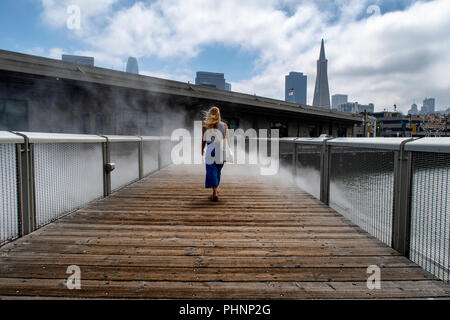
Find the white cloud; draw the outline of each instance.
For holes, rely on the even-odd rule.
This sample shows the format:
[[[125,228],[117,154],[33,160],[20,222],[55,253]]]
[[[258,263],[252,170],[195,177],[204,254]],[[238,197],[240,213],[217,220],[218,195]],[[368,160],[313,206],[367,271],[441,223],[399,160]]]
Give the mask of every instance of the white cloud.
[[[62,55],[67,53],[64,49],[60,48],[51,48],[50,50],[49,48],[47,55],[49,58],[56,59],[61,59]]]
[[[316,65],[322,36],[326,39],[326,48],[329,65],[330,86],[332,93],[345,93],[350,95],[350,99],[364,103],[374,102],[379,109],[397,103],[405,112],[413,101],[419,102],[426,96],[435,96],[442,107],[450,105],[450,76],[443,71],[450,70],[450,0],[438,0],[427,2],[417,2],[404,10],[369,18],[366,14],[367,7],[384,1],[354,0],[320,1],[304,0],[229,0],[225,1],[197,0],[157,0],[150,3],[138,2],[131,6],[112,10],[119,0],[104,0],[98,1],[78,0],[66,1],[42,0],[44,5],[44,17],[52,26],[63,27],[65,12],[62,8],[67,4],[78,3],[82,9],[84,28],[78,34],[82,42],[90,47],[89,51],[110,65],[116,65],[128,55],[162,59],[176,59],[188,62],[190,58],[197,56],[203,47],[217,43],[227,46],[233,46],[259,53],[255,64],[256,76],[233,83],[233,90],[284,99],[284,75],[291,71],[299,71],[307,74],[309,83],[308,102],[312,101],[315,79]],[[152,73],[167,76],[177,73],[167,70]],[[187,78],[184,74],[178,80]]]
[[[125,67],[124,60],[119,57],[109,55],[107,52],[101,51],[96,51],[83,50],[79,51],[76,51],[72,54],[83,56],[95,57],[95,62],[94,60],[95,65],[102,65],[108,68],[116,70],[124,71]]]
[[[186,82],[190,82],[192,81],[192,77],[190,73],[189,74],[183,73],[173,73],[161,71],[149,71],[145,70],[139,72],[141,73],[139,74],[162,79],[170,79],[175,81]]]
[[[76,6],[80,8],[81,28],[78,30],[73,31],[79,36],[85,36],[87,32],[92,32],[97,28],[99,24],[103,23],[108,14],[110,14],[112,6],[120,0],[41,0],[43,11],[42,18],[47,25],[56,28],[66,28],[70,14],[68,11],[69,7]]]

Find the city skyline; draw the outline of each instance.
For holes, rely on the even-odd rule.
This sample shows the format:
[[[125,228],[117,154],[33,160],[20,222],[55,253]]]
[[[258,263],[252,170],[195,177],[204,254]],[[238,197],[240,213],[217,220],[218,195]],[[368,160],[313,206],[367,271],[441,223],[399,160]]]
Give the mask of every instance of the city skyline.
[[[199,1],[174,1],[170,3],[159,0],[142,2],[115,0],[103,0],[92,2],[78,0],[44,1],[32,0],[25,2],[6,0],[0,4],[3,25],[0,49],[59,59],[64,54],[95,56],[96,66],[123,71],[128,56],[138,57],[141,74],[191,83],[196,70],[209,70],[226,74],[235,91],[284,100],[284,76],[293,70],[300,70],[310,77],[307,101],[312,105],[318,40],[327,38],[327,57],[330,62],[329,69],[330,93],[346,92],[356,101],[372,101],[379,111],[396,105],[406,114],[412,102],[422,101],[425,96],[436,97],[436,110],[446,110],[450,105],[450,79],[440,71],[450,69],[449,33],[450,23],[447,18],[450,7],[449,1],[344,0],[339,2],[303,0],[297,2],[268,0],[263,5],[258,1],[241,2],[232,0],[225,3],[213,1],[208,5]],[[77,5],[81,8],[80,28],[68,29],[68,5]],[[236,13],[236,19],[228,20],[228,12]],[[375,4],[380,10],[372,10]]]

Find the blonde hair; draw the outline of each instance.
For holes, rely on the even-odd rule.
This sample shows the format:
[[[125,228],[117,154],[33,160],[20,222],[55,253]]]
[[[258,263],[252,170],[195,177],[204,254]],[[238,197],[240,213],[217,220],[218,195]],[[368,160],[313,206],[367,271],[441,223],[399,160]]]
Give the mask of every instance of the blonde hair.
[[[217,129],[221,120],[221,115],[220,110],[218,107],[214,106],[206,112],[205,111],[204,120],[204,124],[207,129]]]

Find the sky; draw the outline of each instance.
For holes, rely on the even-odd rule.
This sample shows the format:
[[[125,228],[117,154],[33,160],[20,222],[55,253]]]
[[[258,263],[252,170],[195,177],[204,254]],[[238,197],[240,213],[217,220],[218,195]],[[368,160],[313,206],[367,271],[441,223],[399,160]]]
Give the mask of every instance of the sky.
[[[308,76],[308,104],[312,104],[321,39],[325,40],[331,94],[349,94],[349,101],[363,104],[374,103],[377,111],[392,110],[395,103],[400,111],[406,112],[414,102],[420,107],[425,97],[435,97],[437,110],[446,110],[450,105],[450,0],[261,0],[158,0],[146,1],[112,0],[1,0],[0,5],[0,49],[59,59],[63,53],[94,56],[96,66],[124,71],[128,56],[137,57],[141,74],[168,79],[194,83],[197,71],[223,72],[235,91],[283,100],[285,76],[291,71],[302,72]]]

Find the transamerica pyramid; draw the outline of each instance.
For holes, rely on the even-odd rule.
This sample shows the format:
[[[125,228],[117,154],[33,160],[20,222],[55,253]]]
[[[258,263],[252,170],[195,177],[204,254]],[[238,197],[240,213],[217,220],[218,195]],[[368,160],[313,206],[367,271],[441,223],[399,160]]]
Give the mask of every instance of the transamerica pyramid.
[[[328,61],[325,55],[324,40],[322,39],[321,49],[320,53],[320,57],[317,63],[317,72],[315,90],[314,95],[313,106],[321,107],[324,108],[331,109],[329,88],[327,67]]]

